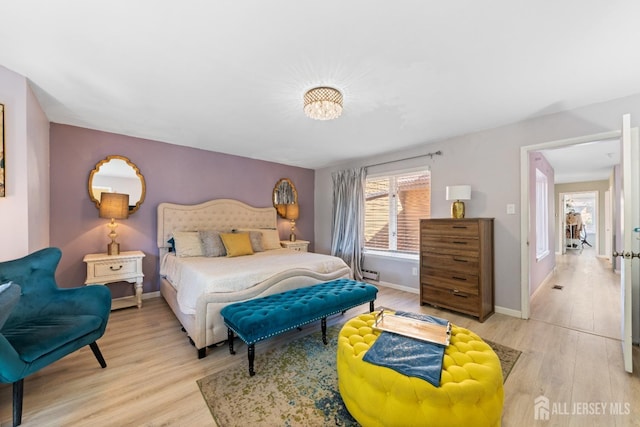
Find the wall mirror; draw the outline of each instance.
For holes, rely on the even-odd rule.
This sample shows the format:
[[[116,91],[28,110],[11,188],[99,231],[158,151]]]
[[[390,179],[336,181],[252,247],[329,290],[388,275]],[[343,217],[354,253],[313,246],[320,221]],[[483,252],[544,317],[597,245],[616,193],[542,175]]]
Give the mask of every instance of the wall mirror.
[[[298,204],[298,199],[297,192],[291,180],[287,178],[282,178],[277,183],[273,191],[273,204],[276,209],[279,216],[285,218],[286,212],[286,204]]]
[[[95,168],[90,173],[88,184],[88,190],[91,200],[99,210],[100,204],[101,192],[112,192],[129,194],[129,214],[136,212],[145,199],[146,187],[144,178],[137,166],[124,156],[112,155],[96,164]]]

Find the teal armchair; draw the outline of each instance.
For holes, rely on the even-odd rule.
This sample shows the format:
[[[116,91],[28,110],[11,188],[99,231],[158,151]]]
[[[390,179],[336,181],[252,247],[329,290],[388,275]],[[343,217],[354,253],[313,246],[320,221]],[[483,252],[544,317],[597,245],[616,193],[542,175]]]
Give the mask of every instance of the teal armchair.
[[[107,367],[96,341],[104,334],[111,308],[111,294],[106,286],[86,286],[75,288],[58,288],[55,279],[55,272],[62,255],[59,248],[46,248],[19,259],[0,263],[0,284],[13,283],[0,294],[0,308],[3,304],[4,316],[0,320],[0,383],[13,383],[13,426],[21,425],[24,378],[88,344],[102,368]]]

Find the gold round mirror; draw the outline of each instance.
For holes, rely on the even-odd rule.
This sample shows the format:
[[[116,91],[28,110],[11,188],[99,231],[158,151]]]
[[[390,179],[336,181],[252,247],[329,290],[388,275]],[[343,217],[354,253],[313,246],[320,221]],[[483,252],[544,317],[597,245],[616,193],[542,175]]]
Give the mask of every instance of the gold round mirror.
[[[277,211],[278,215],[284,218],[286,217],[286,205],[298,203],[297,192],[291,180],[287,178],[282,178],[277,183],[273,191],[273,204]]]
[[[124,156],[112,155],[96,164],[95,168],[90,173],[88,184],[88,191],[91,200],[99,210],[100,204],[101,193],[106,192],[123,193],[129,195],[129,215],[138,210],[145,198],[146,192],[146,187],[144,178],[137,166]]]

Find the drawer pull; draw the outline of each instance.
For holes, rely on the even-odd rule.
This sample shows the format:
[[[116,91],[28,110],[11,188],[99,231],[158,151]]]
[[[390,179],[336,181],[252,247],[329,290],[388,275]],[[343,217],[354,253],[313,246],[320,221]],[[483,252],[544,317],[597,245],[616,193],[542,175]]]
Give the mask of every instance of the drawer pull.
[[[456,244],[466,245],[469,242],[461,241],[454,241],[451,243]]]
[[[453,225],[452,228],[457,229],[465,229],[469,228],[467,226],[457,225]]]
[[[459,262],[467,263],[468,261],[463,259],[453,258],[454,261]]]
[[[466,278],[462,277],[452,276],[452,279],[457,280],[464,281],[468,280]]]
[[[123,265],[121,265],[116,268],[113,267],[115,266],[111,266],[109,267],[111,271],[118,271],[122,269],[123,267]]]
[[[467,298],[467,295],[460,293],[460,291],[456,289],[452,290],[451,293],[455,296],[466,298]]]

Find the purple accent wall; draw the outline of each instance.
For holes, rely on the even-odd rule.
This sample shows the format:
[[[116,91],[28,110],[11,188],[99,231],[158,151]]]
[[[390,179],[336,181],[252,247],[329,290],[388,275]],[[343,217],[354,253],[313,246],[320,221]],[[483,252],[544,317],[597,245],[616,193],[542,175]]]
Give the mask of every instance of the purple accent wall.
[[[88,196],[88,177],[96,163],[110,155],[124,155],[138,166],[146,181],[146,198],[139,210],[127,219],[118,222],[117,232],[121,250],[142,250],[146,255],[143,264],[144,275],[144,292],[159,291],[159,264],[156,240],[157,224],[157,206],[162,202],[194,204],[217,198],[233,198],[257,207],[272,206],[272,191],[279,178],[290,178],[297,189],[300,207],[300,216],[296,223],[298,238],[311,241],[310,249],[313,249],[314,211],[314,171],[312,170],[137,138],[71,126],[51,123],[50,136],[50,194],[51,198],[50,245],[62,248],[63,256],[57,272],[57,279],[60,287],[75,287],[83,284],[86,277],[86,266],[82,260],[86,253],[106,253],[106,246],[109,241],[107,221],[98,217],[98,211]],[[279,218],[278,227],[282,239],[287,239],[289,234],[289,221]]]

